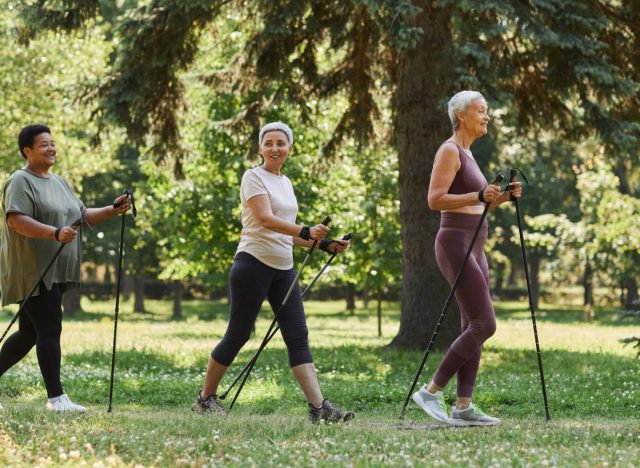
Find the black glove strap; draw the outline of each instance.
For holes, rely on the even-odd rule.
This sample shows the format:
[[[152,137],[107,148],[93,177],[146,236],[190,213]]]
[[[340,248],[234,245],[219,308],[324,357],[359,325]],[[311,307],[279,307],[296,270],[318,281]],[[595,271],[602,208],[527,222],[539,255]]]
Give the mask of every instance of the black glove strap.
[[[485,199],[484,198],[484,190],[486,189],[482,188],[478,193],[478,197],[479,199],[482,203],[486,203]]]
[[[307,240],[307,241],[312,239],[310,233],[310,228],[304,225],[299,234],[300,239]]]
[[[326,240],[321,240],[319,244],[319,249],[330,254],[333,254],[333,252],[329,250],[329,246],[334,242],[338,242],[335,240],[328,240],[324,239]]]

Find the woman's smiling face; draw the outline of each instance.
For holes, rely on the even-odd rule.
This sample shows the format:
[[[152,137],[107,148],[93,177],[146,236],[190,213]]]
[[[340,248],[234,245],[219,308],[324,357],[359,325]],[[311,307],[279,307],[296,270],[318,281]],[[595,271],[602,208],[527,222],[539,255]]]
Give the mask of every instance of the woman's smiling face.
[[[260,148],[261,153],[264,159],[265,168],[272,172],[279,172],[280,168],[288,156],[292,146],[289,142],[287,136],[283,131],[277,130],[273,130],[264,134]]]

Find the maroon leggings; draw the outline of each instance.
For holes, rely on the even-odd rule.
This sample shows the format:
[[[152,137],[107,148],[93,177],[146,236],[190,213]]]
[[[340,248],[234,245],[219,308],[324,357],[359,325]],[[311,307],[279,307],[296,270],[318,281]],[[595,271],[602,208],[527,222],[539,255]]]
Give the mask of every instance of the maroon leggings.
[[[469,397],[473,394],[483,343],[495,333],[496,327],[495,315],[489,291],[489,276],[487,260],[483,248],[487,238],[488,226],[485,220],[476,240],[474,247],[462,273],[455,294],[460,311],[462,332],[449,349],[433,377],[433,383],[444,388],[452,377],[457,373],[457,397]],[[480,215],[474,215],[455,213],[442,213],[440,228],[436,237],[435,249],[437,264],[451,286],[463,262],[464,258],[480,219]]]

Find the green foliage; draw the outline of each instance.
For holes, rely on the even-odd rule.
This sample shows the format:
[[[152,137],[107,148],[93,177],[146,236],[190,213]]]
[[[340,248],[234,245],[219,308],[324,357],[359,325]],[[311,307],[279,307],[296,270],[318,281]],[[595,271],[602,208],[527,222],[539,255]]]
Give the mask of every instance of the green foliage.
[[[452,8],[457,48],[454,52],[459,60],[457,68],[457,86],[485,89],[490,100],[509,107],[510,118],[517,123],[515,131],[525,133],[534,128],[552,128],[574,139],[590,136],[595,128],[607,143],[620,148],[637,140],[640,129],[637,123],[639,70],[620,54],[620,48],[637,55],[637,27],[638,10],[632,1],[605,6],[579,0],[534,0],[523,2],[496,0],[485,2],[442,0],[441,4]]]
[[[85,36],[69,38],[45,32],[38,38],[34,38],[28,47],[18,44],[16,31],[20,24],[17,20],[16,3],[9,1],[1,1],[0,16],[5,27],[0,31],[0,167],[3,179],[16,169],[23,166],[24,160],[17,149],[17,136],[21,128],[28,124],[45,123],[51,128],[58,147],[58,162],[53,170],[65,176],[76,190],[80,191],[80,181],[85,176],[109,171],[111,141],[106,140],[101,148],[91,151],[91,137],[96,127],[87,123],[90,118],[90,112],[75,100],[83,83],[97,80],[103,69],[108,47],[100,39],[100,35],[95,31],[88,32]],[[70,66],[71,63],[82,63],[83,67],[78,68]],[[97,153],[101,153],[101,157],[95,157]]]

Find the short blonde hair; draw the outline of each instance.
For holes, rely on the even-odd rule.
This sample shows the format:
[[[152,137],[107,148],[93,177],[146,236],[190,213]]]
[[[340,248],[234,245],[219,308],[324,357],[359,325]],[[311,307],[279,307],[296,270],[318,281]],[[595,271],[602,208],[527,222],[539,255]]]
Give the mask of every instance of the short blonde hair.
[[[454,131],[458,129],[459,123],[457,116],[457,112],[465,112],[473,101],[480,99],[487,101],[479,91],[466,90],[456,93],[450,100],[448,104],[448,114]]]

